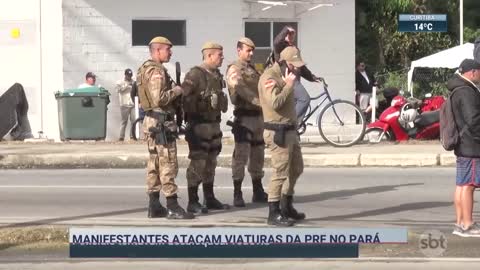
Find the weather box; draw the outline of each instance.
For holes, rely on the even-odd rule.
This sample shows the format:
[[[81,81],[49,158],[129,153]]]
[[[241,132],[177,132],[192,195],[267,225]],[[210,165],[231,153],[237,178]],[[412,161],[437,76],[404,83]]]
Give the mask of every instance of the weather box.
[[[400,14],[398,18],[398,31],[401,32],[447,32],[447,14]]]

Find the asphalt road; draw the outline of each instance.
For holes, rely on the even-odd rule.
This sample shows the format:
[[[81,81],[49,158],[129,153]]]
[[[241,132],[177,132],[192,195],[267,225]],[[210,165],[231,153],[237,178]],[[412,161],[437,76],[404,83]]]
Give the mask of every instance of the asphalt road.
[[[295,202],[298,209],[307,213],[308,220],[301,224],[307,226],[407,226],[411,228],[432,228],[449,229],[454,219],[452,203],[452,193],[454,186],[454,169],[444,168],[410,169],[388,168],[367,168],[361,169],[329,168],[327,169],[307,169],[297,183]],[[0,175],[0,224],[8,224],[26,222],[37,224],[61,223],[70,225],[95,223],[120,225],[125,224],[149,225],[162,223],[168,225],[169,221],[162,219],[153,221],[146,219],[146,203],[144,170],[108,170],[3,170]],[[249,204],[246,209],[235,208],[229,211],[214,212],[208,215],[199,217],[195,222],[202,223],[243,223],[261,226],[265,224],[267,209],[263,204]],[[216,192],[218,198],[224,202],[231,203],[233,190],[228,169],[217,169]],[[184,206],[187,201],[185,170],[181,170],[177,181],[180,187],[180,201]],[[244,195],[248,202],[251,197],[251,182],[246,179]],[[266,180],[270,176],[267,170]]]
[[[297,185],[295,200],[296,208],[307,213],[307,220],[297,226],[333,228],[346,227],[407,227],[410,232],[408,245],[363,245],[360,250],[361,257],[426,257],[419,249],[419,235],[428,230],[439,230],[448,238],[448,247],[440,256],[451,258],[479,258],[480,239],[467,239],[450,235],[455,216],[452,201],[455,172],[454,168],[326,168],[322,169],[306,169]],[[108,225],[135,226],[266,226],[267,205],[249,203],[245,209],[232,208],[228,211],[219,211],[199,216],[193,221],[171,221],[164,219],[146,219],[145,170],[6,170],[0,172],[0,230],[40,225]],[[34,251],[30,249],[0,248],[0,260],[15,261],[41,260],[51,258],[55,260],[68,259],[68,251],[64,248],[51,251],[47,248]],[[216,195],[221,200],[231,204],[233,190],[228,169],[218,168],[216,180]],[[178,181],[180,188],[180,201],[185,206],[187,198],[184,170],[180,170]],[[245,184],[244,196],[249,202],[251,195],[251,185],[249,177]],[[477,202],[474,215],[478,220],[479,212]],[[426,266],[437,269],[438,264],[434,263]],[[62,268],[56,264],[52,264],[50,269]],[[115,269],[129,268],[127,264]],[[107,269],[103,264],[99,263],[100,268]],[[361,265],[356,268],[349,269],[363,269]],[[266,179],[270,176],[267,170]]]

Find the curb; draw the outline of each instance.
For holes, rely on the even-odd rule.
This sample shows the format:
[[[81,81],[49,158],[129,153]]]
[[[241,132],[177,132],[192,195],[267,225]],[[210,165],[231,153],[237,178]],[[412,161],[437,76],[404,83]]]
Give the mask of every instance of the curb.
[[[50,154],[28,155],[0,155],[0,169],[63,169],[86,168],[104,169],[109,168],[115,169],[126,168],[145,168],[148,157],[148,153],[141,154],[137,153],[133,153],[126,155],[98,154],[88,154]],[[320,167],[433,167],[437,166],[446,167],[453,167],[456,163],[456,157],[452,154],[431,154],[426,153],[422,154],[314,154],[303,154],[304,167],[311,167],[315,168]],[[232,158],[231,154],[223,154],[218,156],[217,163],[219,167],[230,167]],[[179,167],[184,168],[188,167],[189,161],[187,154],[178,154]],[[271,168],[271,159],[269,155],[265,155],[265,168]]]
[[[361,157],[361,166],[371,167],[372,166],[380,166],[384,167],[395,166],[395,167],[400,166],[404,167],[409,166],[416,167],[420,167],[441,166],[441,163],[439,163],[439,154],[417,154],[413,157],[408,154],[363,154]]]

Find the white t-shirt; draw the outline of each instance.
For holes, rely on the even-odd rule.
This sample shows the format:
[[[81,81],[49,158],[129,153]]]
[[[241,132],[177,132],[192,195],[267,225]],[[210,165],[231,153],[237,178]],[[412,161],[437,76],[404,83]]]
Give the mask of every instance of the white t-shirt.
[[[95,85],[90,85],[86,83],[83,83],[79,85],[78,88],[84,88],[95,87]]]
[[[366,80],[368,84],[370,83],[369,80],[368,76],[366,72],[367,71],[364,71],[360,72],[362,75]]]

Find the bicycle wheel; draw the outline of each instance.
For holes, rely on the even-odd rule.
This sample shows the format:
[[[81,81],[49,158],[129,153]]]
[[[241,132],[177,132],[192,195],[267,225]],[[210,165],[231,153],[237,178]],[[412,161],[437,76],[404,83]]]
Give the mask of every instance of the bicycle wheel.
[[[353,145],[363,138],[366,127],[366,122],[365,117],[360,108],[350,101],[340,100],[334,100],[323,108],[318,117],[318,126],[320,134],[325,141],[330,144],[337,147],[347,147]]]
[[[137,130],[139,130],[139,133],[141,137],[141,132],[140,130],[142,126],[143,122],[143,118],[138,118],[132,123],[130,133],[130,137],[134,140],[138,140],[137,135]]]

